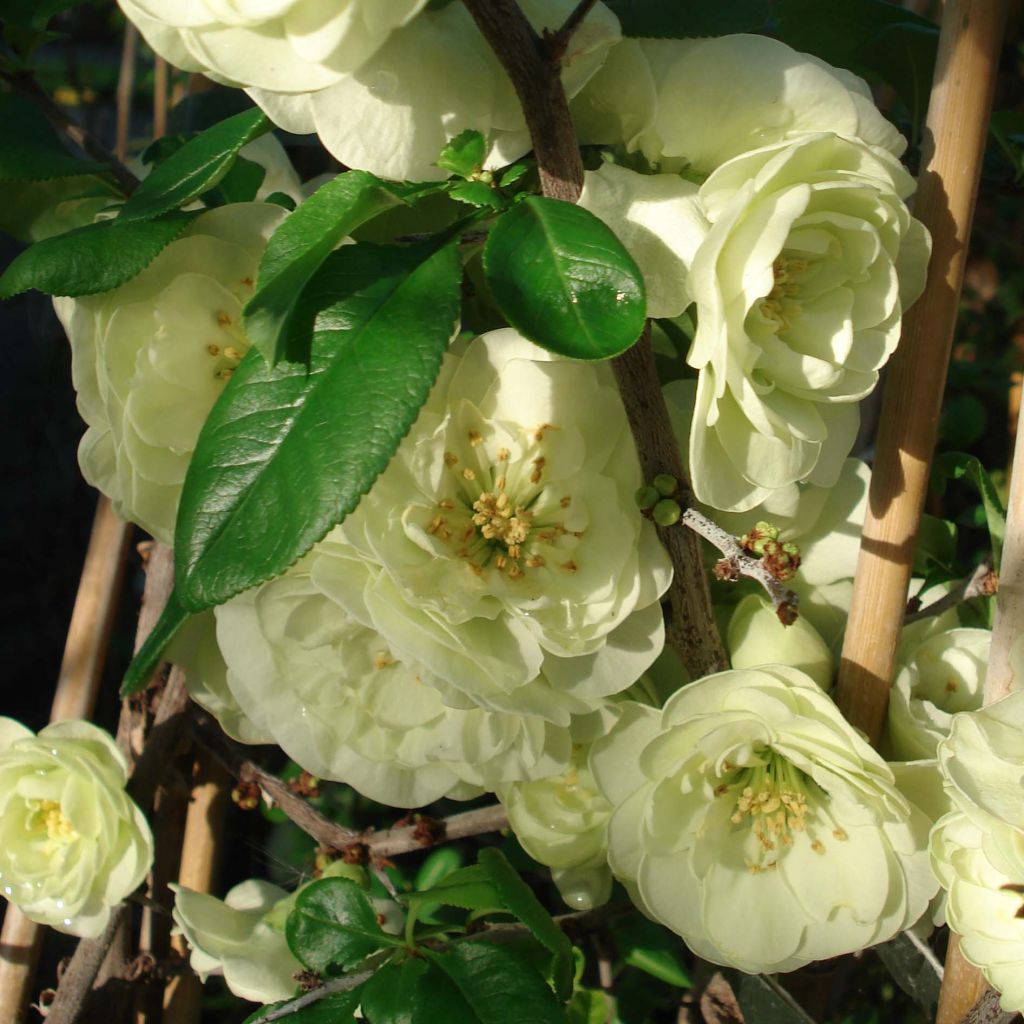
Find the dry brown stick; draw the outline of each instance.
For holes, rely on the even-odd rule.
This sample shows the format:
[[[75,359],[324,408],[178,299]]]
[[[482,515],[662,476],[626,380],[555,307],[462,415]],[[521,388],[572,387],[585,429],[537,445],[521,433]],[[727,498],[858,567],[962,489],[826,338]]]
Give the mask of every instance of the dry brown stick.
[[[138,31],[133,22],[127,22],[122,45],[122,52],[116,96],[116,120],[115,153],[120,161],[126,160],[131,123],[132,101],[134,92]]]
[[[0,79],[6,81],[16,93],[29,100],[43,112],[53,125],[94,160],[108,164],[112,175],[125,195],[130,195],[139,184],[139,179],[108,149],[86,130],[76,122],[40,87],[31,73],[0,71]]]
[[[166,60],[157,54],[154,59],[153,133],[154,140],[167,135],[169,89],[169,68]]]
[[[130,528],[115,515],[108,500],[100,497],[73,609],[50,715],[50,721],[89,718],[93,712],[120,591]],[[42,942],[43,928],[27,918],[14,905],[8,905],[0,938],[0,1024],[17,1024],[25,1018]]]
[[[849,721],[877,742],[886,711],[897,643],[904,616],[914,546],[927,485],[961,285],[993,90],[1005,8],[1001,0],[946,0],[935,78],[926,124],[924,164],[914,210],[933,235],[933,256],[924,293],[905,319],[901,343],[892,362],[885,391],[867,513],[837,687],[837,701]]]
[[[194,782],[181,843],[181,855],[178,883],[194,891],[205,893],[213,892],[220,859],[222,834],[229,798],[229,775],[207,750],[197,746],[194,770]],[[163,1024],[198,1024],[202,1009],[202,986],[196,975],[186,972],[171,979],[163,994]],[[183,959],[187,957],[188,948],[183,937],[177,934],[171,941],[173,947]]]
[[[928,605],[906,615],[903,624],[908,624],[939,615],[968,600],[982,596],[991,596],[999,590],[999,577],[993,567],[991,559],[985,559],[974,571],[971,575],[958,582],[949,592]]]
[[[521,103],[532,140],[543,193],[547,196],[576,203],[582,189],[583,169],[575,132],[561,80],[558,56],[550,53],[544,41],[536,34],[514,0],[465,0],[465,5],[511,79]],[[727,659],[713,615],[698,539],[688,532],[659,529],[659,535],[673,562],[675,576],[669,594],[673,615],[667,629],[667,639],[693,678],[726,668]],[[693,503],[662,393],[647,329],[638,342],[612,362],[645,479],[667,472],[681,482],[680,504]]]

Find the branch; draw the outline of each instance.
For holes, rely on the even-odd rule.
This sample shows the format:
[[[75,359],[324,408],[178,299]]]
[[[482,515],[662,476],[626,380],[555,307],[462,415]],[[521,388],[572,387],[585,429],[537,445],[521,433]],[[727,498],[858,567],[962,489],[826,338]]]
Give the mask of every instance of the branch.
[[[139,183],[139,179],[108,149],[86,130],[75,122],[38,84],[32,74],[21,72],[11,72],[0,70],[0,77],[10,85],[13,91],[37,106],[54,126],[93,159],[107,164],[112,175],[125,195],[131,195]]]
[[[784,625],[790,625],[795,619],[799,604],[799,596],[784,586],[765,566],[762,560],[749,555],[732,535],[693,508],[688,508],[683,511],[680,522],[712,544],[722,553],[723,559],[716,568],[716,575],[721,574],[721,578],[734,580],[742,576],[755,580],[763,587],[772,601],[776,613]]]
[[[581,0],[556,32],[545,31],[545,41],[549,60],[561,60],[565,53],[572,36],[596,4],[596,0]]]
[[[512,81],[522,106],[533,144],[544,195],[573,202],[579,199],[584,176],[575,131],[560,76],[559,56],[534,31],[514,0],[464,0],[466,7]],[[673,612],[665,637],[694,679],[725,668],[729,665],[713,614],[698,541],[684,531],[658,530],[675,569],[669,596]],[[682,482],[683,493],[689,490],[661,389],[647,329],[636,345],[611,361],[636,444],[645,480],[666,472]],[[588,12],[586,2],[579,4],[556,35],[573,30]]]
[[[947,594],[928,605],[907,614],[904,619],[904,625],[942,614],[963,602],[981,596],[992,596],[999,590],[999,577],[990,558],[986,558],[974,571],[970,576],[963,579]]]
[[[445,842],[504,829],[509,823],[503,806],[495,805],[464,812],[439,820],[424,818],[416,823],[379,831],[356,831],[337,824],[292,791],[287,784],[249,759],[243,747],[226,737],[207,714],[196,712],[189,724],[195,738],[210,749],[216,758],[241,781],[255,784],[270,802],[277,806],[300,828],[324,847],[378,860],[430,847]]]

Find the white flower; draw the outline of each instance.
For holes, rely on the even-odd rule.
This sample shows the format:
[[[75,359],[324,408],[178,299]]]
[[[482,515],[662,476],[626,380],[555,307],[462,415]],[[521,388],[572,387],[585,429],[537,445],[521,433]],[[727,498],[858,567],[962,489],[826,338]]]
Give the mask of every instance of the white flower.
[[[606,829],[611,807],[598,789],[587,765],[587,747],[576,745],[567,770],[559,775],[500,788],[497,795],[506,809],[512,829],[528,854],[536,860],[552,868],[552,877],[566,903],[577,910],[586,910],[607,902],[611,892],[612,878],[607,862]]]
[[[725,511],[746,511],[797,481],[832,487],[854,440],[859,420],[856,403],[874,389],[880,369],[898,342],[901,315],[922,290],[929,251],[928,235],[902,202],[914,190],[913,180],[889,152],[822,131],[741,154],[718,167],[698,189],[690,182],[659,175],[657,201],[653,204],[649,177],[609,165],[589,174],[581,202],[608,222],[638,254],[651,293],[659,303],[654,315],[674,315],[695,302],[698,327],[686,361],[699,372],[695,410],[689,440],[689,460],[695,493],[702,502]],[[628,205],[631,190],[636,195],[637,213]],[[611,196],[626,209],[607,208]]]
[[[170,885],[175,894],[173,918],[191,948],[190,965],[204,982],[210,974],[222,974],[230,991],[241,998],[256,1002],[267,1003],[290,998],[298,987],[293,975],[303,967],[290,952],[281,923],[269,919],[281,902],[290,899],[286,891],[266,881],[249,879],[232,888],[223,900],[176,885]]]
[[[874,106],[868,85],[857,76],[765,36],[743,34],[701,39],[626,39],[613,48],[603,66],[572,104],[574,119],[583,142],[625,146],[628,151],[638,151],[661,170],[706,174],[739,154],[791,138],[798,133],[831,131],[901,155],[907,143]]]
[[[82,937],[97,937],[107,925],[111,908],[135,890],[145,878],[153,857],[152,836],[144,815],[124,792],[128,771],[123,757],[108,734],[86,721],[67,721],[46,726],[37,736],[13,719],[0,718],[0,892],[34,921]]]
[[[461,2],[450,3],[437,10],[427,10],[398,31],[358,69],[322,89],[281,85],[250,90],[250,94],[279,126],[296,133],[317,132],[323,145],[346,166],[368,170],[385,178],[431,180],[447,176],[434,164],[448,140],[468,128],[481,132],[490,142],[486,167],[499,167],[516,159],[532,148],[525,120],[511,82]],[[620,34],[617,18],[599,2],[573,35],[561,63],[563,86],[573,96],[597,69]],[[536,29],[557,28],[574,8],[573,0],[525,0],[520,5]]]
[[[669,583],[671,568],[652,527],[638,513],[633,496],[641,475],[622,404],[608,366],[558,359],[507,329],[488,334],[450,352],[438,383],[394,459],[352,515],[322,542],[312,578],[358,621],[378,631],[399,660],[419,663],[442,682],[447,703],[544,716],[562,724],[632,684],[658,655],[664,639],[659,597]],[[356,561],[366,567],[361,577],[348,568]]]
[[[202,214],[139,275],[113,291],[80,298],[56,298],[54,304],[72,345],[72,372],[80,414],[89,427],[78,450],[83,476],[111,499],[118,514],[140,525],[165,544],[171,542],[181,487],[202,423],[249,344],[240,327],[241,309],[252,292],[258,264],[267,238],[286,213],[279,207],[260,203],[232,204]]]
[[[948,893],[946,915],[949,925],[960,937],[960,949],[966,959],[981,968],[988,981],[1001,993],[1003,1010],[1024,1011],[1024,693],[1017,692],[981,710],[954,715],[949,736],[939,744],[939,762],[955,809],[936,824],[931,837],[932,867]]]
[[[681,935],[700,957],[753,973],[785,971],[888,939],[920,917],[936,887],[928,869],[925,847],[929,819],[899,793],[890,770],[810,678],[789,667],[774,666],[757,670],[733,670],[690,683],[668,701],[661,713],[629,704],[611,735],[593,744],[590,763],[596,782],[615,808],[608,830],[610,865],[646,913]]]
[[[975,710],[981,707],[991,644],[991,632],[986,629],[955,627],[928,636],[918,643],[902,643],[898,656],[896,674],[890,694],[887,722],[887,743],[893,757],[908,760],[934,757],[937,744],[948,734],[953,715],[958,712]]]
[[[563,768],[572,750],[568,730],[535,717],[471,708],[466,710],[447,707],[428,670],[396,657],[382,636],[358,622],[317,585],[323,557],[317,549],[281,577],[238,596],[216,610],[218,644],[227,666],[225,695],[217,703],[201,690],[193,694],[250,742],[274,741],[305,769],[317,777],[346,782],[376,801],[399,807],[417,807],[446,796],[464,799],[501,784],[551,774]],[[338,577],[338,585],[358,587],[368,574],[358,562],[349,562]]]
[[[393,30],[409,21],[427,3],[422,0],[216,0],[119,0],[126,15],[135,23],[152,48],[169,62],[188,71],[201,72],[221,82],[292,92],[321,89],[356,70],[382,46]]]

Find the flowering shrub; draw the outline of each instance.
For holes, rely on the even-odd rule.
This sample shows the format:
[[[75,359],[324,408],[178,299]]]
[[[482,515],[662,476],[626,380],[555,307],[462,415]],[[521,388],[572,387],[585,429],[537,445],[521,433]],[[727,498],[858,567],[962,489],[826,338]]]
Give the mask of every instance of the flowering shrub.
[[[49,725],[36,735],[16,721],[0,718],[0,880],[3,894],[33,920],[74,935],[94,938],[105,929],[112,907],[139,887],[147,874],[153,857],[153,839],[144,815],[124,792],[127,770],[123,756],[106,732],[86,722],[67,721]]]

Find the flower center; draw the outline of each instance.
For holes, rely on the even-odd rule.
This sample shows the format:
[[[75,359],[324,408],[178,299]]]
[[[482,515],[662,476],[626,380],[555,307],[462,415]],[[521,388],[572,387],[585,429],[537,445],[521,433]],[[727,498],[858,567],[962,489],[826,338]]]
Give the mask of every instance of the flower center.
[[[747,860],[747,868],[753,875],[776,868],[779,856],[794,844],[798,835],[808,834],[812,851],[824,855],[826,846],[810,832],[814,831],[814,798],[820,791],[814,782],[786,759],[767,751],[765,763],[738,769],[726,764],[730,777],[715,788],[715,796],[731,796],[736,801],[729,821],[736,826],[748,825],[756,841],[756,857]],[[833,838],[841,841],[848,838],[844,830],[837,828],[832,831]]]
[[[572,494],[565,494],[552,501],[548,492],[550,469],[544,450],[545,435],[556,427],[548,423],[529,431],[523,455],[516,460],[508,448],[498,447],[491,458],[485,454],[483,435],[477,430],[468,431],[468,447],[457,446],[462,455],[448,449],[443,456],[448,473],[448,495],[437,502],[436,511],[425,530],[448,546],[478,576],[491,567],[513,580],[522,578],[530,571],[546,566],[571,574],[579,570],[574,551],[582,531],[568,530],[561,513],[572,505]]]
[[[249,341],[231,315],[223,310],[218,310],[214,318],[219,332],[206,343],[206,352],[213,362],[213,377],[225,381],[229,379],[251,346]],[[249,277],[241,282],[244,291],[252,292],[254,284]]]
[[[51,844],[64,845],[78,839],[78,834],[71,823],[63,813],[59,802],[52,800],[27,799],[26,805],[30,813],[28,825],[29,830],[35,832],[45,831],[47,842]]]
[[[799,292],[799,286],[796,278],[808,269],[807,260],[800,258],[791,258],[780,254],[773,263],[773,285],[769,293],[758,301],[757,306],[761,314],[773,327],[774,333],[779,333],[789,328],[792,319],[799,311],[799,303],[795,298]]]

